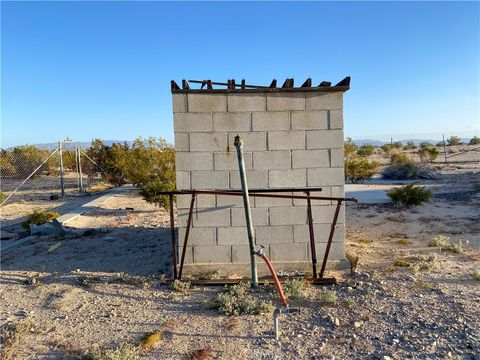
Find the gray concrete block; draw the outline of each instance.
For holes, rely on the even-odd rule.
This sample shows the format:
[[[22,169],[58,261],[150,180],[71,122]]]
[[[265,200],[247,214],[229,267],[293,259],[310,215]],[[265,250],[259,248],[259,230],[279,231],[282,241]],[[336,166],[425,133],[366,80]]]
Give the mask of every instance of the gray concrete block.
[[[337,205],[329,205],[327,206],[312,206],[313,223],[325,223],[329,224],[333,221],[334,213]],[[343,224],[345,221],[345,207],[346,206],[342,205],[339,214],[337,222],[339,224]]]
[[[269,249],[270,247],[270,260],[275,262],[276,261],[305,261],[308,259],[307,254],[307,244],[296,243],[294,244],[270,244]]]
[[[292,206],[288,207],[274,207],[269,210],[269,221],[270,225],[282,225],[307,224],[307,210],[306,206]]]
[[[332,186],[331,189],[332,197],[345,197],[344,186],[343,184],[339,186]]]
[[[293,226],[257,226],[256,229],[256,244],[284,244],[293,243]]]
[[[343,109],[343,92],[327,92],[323,93],[317,92],[312,92],[310,93],[306,93],[306,110],[322,110]]]
[[[270,111],[298,110],[305,110],[305,97],[304,93],[268,93],[267,96],[267,110]]]
[[[189,133],[190,147],[190,152],[222,152],[227,150],[228,143],[227,140],[227,134],[223,133]]]
[[[328,268],[328,261],[341,260],[345,259],[345,251],[344,242],[333,242],[330,249],[328,258],[327,263]],[[320,271],[321,265],[326,249],[326,243],[316,243],[315,247],[316,247],[317,260],[318,266],[318,271]],[[310,249],[308,249],[307,254],[307,260],[311,260]],[[309,244],[304,244],[307,245]]]
[[[194,256],[194,263],[230,263],[232,258],[231,255],[231,246],[194,246],[193,252]]]
[[[343,129],[344,125],[343,118],[343,110],[330,110],[329,113],[329,129]]]
[[[305,137],[305,131],[269,131],[268,134],[268,150],[285,150],[304,149],[306,148]]]
[[[229,171],[191,171],[191,185],[193,189],[229,189]],[[199,195],[200,197],[204,195]]]
[[[316,243],[327,243],[331,227],[331,224],[314,224],[314,235]],[[309,227],[308,225],[294,225],[294,242],[299,243],[310,243]],[[345,229],[344,224],[337,224],[335,230],[334,234],[333,241],[337,242],[344,241],[345,235]]]
[[[251,207],[251,214],[252,218],[253,226],[264,226],[268,225],[268,208],[255,208]],[[245,215],[245,211],[243,207],[231,208],[231,220],[232,226],[246,226]]]
[[[176,171],[176,188],[180,190],[189,189],[190,189],[190,172],[188,171]]]
[[[217,113],[213,114],[213,125],[214,131],[218,132],[239,131],[251,131],[251,120],[252,114],[248,112],[242,112],[240,113]]]
[[[176,171],[202,170],[213,170],[213,154],[206,152],[176,152]]]
[[[246,227],[218,227],[217,230],[217,241],[218,245],[248,245],[248,239]]]
[[[279,207],[277,206],[283,207],[292,206],[292,199],[286,198],[272,198],[256,197],[255,200],[255,207],[257,208],[272,207]],[[270,194],[289,195],[293,195],[291,194],[293,193],[290,192],[286,193],[268,193]]]
[[[250,170],[246,172],[247,182],[249,189],[268,188],[268,170]],[[230,189],[241,189],[241,186],[239,172],[238,170],[236,171],[230,171]],[[252,154],[255,156],[256,153]]]
[[[282,112],[275,112],[258,112],[252,114],[252,127],[253,131],[262,131],[285,130],[290,130],[290,125],[289,112],[286,111]]]
[[[234,151],[236,150],[234,143],[234,139],[236,135],[240,136],[244,143],[243,146],[243,150],[247,152],[254,151],[263,151],[267,149],[267,132],[236,132],[234,133],[229,133],[229,141],[230,149]]]
[[[250,253],[249,246],[247,245],[233,245],[232,248],[232,262],[235,263],[250,263]],[[267,250],[269,249],[264,249]],[[268,258],[268,253],[267,256]]]
[[[193,262],[193,246],[187,246],[185,253],[185,257],[184,264],[192,264]],[[179,247],[178,245],[177,250],[177,264],[180,264],[183,247]]]
[[[174,128],[176,133],[183,132],[209,132],[213,131],[212,114],[192,113],[174,113]]]
[[[175,133],[174,138],[175,136],[175,150],[178,151],[182,151],[186,152],[190,151],[189,142],[189,134],[187,133]]]
[[[253,152],[253,166],[256,171],[260,170],[281,169],[291,169],[291,155],[289,150],[280,150],[276,151]]]
[[[292,168],[310,168],[329,167],[330,165],[329,153],[328,150],[292,150]]]
[[[227,99],[226,94],[192,94],[187,95],[188,110],[190,113],[201,112],[211,113],[216,112],[227,112]]]
[[[344,149],[343,147],[341,148],[334,148],[330,149],[330,166],[333,167],[343,167],[344,165]]]
[[[307,131],[306,138],[306,149],[323,149],[338,148],[343,147],[343,130],[313,130],[311,131]]]
[[[305,187],[307,183],[306,176],[306,169],[293,169],[291,170],[269,170],[269,187],[272,188],[298,187]]]
[[[228,112],[239,112],[262,111],[266,110],[266,94],[227,94],[228,104]]]
[[[235,147],[228,152],[220,153],[213,153],[214,159],[215,169],[216,171],[221,170],[237,170],[238,172],[239,167]],[[244,156],[245,168],[247,170],[252,170],[252,152],[244,152]]]
[[[295,111],[291,113],[291,126],[292,130],[313,130],[328,129],[328,112],[324,110],[318,111]]]
[[[309,187],[322,186],[344,184],[344,168],[319,168],[317,169],[307,169],[307,183]]]
[[[193,226],[196,227],[226,226],[230,226],[230,209],[225,209],[212,208],[208,209],[204,209],[197,211],[193,217]]]
[[[221,208],[225,208],[227,207],[231,208],[236,207],[243,207],[243,198],[240,196],[231,196],[217,195],[217,207]]]
[[[195,210],[198,209],[211,208],[216,206],[216,200],[215,195],[210,195],[200,194],[196,196],[195,206]],[[177,209],[189,209],[191,201],[191,195],[177,195]]]
[[[189,238],[187,244],[188,246],[201,245],[216,245],[216,228],[212,227],[207,227],[199,228],[191,227],[190,229]],[[178,241],[179,247],[183,247],[186,232],[186,228],[178,228]]]
[[[176,113],[183,113],[187,112],[187,99],[186,94],[172,94],[172,102],[173,112]]]

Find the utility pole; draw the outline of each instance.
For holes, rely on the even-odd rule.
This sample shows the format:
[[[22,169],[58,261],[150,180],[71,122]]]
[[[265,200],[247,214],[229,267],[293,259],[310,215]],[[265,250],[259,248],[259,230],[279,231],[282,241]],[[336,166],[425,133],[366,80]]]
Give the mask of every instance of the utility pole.
[[[446,145],[445,136],[443,133],[442,137],[443,135],[443,141],[444,153],[445,163],[449,162],[447,160],[447,150]]]
[[[61,193],[61,197],[63,198],[65,194],[64,185],[64,176],[63,161],[62,142],[60,141],[58,142],[59,146],[59,167],[60,179]]]

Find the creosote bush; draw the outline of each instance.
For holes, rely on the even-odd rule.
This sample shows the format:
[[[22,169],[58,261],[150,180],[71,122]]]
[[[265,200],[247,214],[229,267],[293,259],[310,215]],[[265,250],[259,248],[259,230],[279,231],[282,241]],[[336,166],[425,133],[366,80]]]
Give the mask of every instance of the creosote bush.
[[[418,153],[422,162],[432,162],[437,158],[439,154],[439,150],[435,147],[425,147],[419,149]]]
[[[432,195],[431,191],[427,190],[422,186],[416,186],[412,184],[408,185],[388,191],[387,196],[397,205],[403,205],[407,206],[412,205],[418,205],[429,200]]]
[[[480,281],[480,269],[476,269],[478,270],[475,270],[472,276],[474,280]]]
[[[357,154],[364,157],[371,156],[374,152],[375,149],[373,145],[368,144],[364,144],[360,146],[357,152]]]
[[[321,293],[320,301],[322,306],[335,306],[337,302],[337,295],[335,291],[331,290],[326,290]]]
[[[345,158],[345,179],[349,180],[353,183],[358,183],[370,178],[375,175],[380,165],[377,161],[369,161],[369,160],[360,156],[355,155]]]
[[[282,286],[285,296],[289,299],[304,299],[308,297],[308,294],[311,287],[310,283],[305,280],[299,279],[294,279],[290,280],[287,280]]]
[[[470,139],[469,144],[470,145],[479,145],[480,143],[480,137],[476,136],[474,136],[474,137]]]
[[[450,239],[448,236],[442,235],[438,235],[434,237],[430,243],[430,246],[437,247],[443,249],[448,249],[450,246]]]
[[[26,220],[22,223],[22,227],[27,230],[31,229],[30,228],[30,224],[40,225],[51,221],[56,218],[57,218],[61,215],[60,214],[56,212],[43,210],[41,209],[35,209],[34,211],[29,213]]]
[[[0,191],[0,204],[4,202],[7,196],[4,194],[5,193]]]
[[[222,292],[219,293],[214,300],[213,307],[219,311],[219,312],[228,316],[237,315],[256,315],[262,313],[269,313],[274,311],[274,305],[270,302],[263,302],[253,297],[250,293],[250,286],[246,283],[242,283],[229,287],[225,287]]]
[[[182,292],[184,293],[189,291],[190,289],[191,284],[190,282],[186,282],[179,280],[175,279],[171,284],[171,288],[175,290],[175,291]]]

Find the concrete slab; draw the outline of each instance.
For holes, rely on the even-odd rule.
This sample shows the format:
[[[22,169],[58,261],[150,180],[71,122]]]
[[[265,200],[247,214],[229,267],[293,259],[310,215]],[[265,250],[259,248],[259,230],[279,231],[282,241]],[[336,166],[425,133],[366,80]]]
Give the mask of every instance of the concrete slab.
[[[389,185],[378,185],[354,184],[345,184],[345,197],[353,197],[357,199],[360,204],[378,204],[391,202],[386,193],[395,186]]]

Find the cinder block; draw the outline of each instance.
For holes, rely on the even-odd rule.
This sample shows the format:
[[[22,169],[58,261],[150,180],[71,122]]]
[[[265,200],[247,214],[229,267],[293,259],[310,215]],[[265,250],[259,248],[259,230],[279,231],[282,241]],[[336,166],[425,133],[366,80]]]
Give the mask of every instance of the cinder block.
[[[255,207],[257,208],[272,207],[279,207],[277,206],[284,207],[291,206],[292,204],[292,199],[290,198],[273,198],[255,197]],[[282,193],[270,193],[268,194],[288,195],[292,195],[291,191],[286,193],[284,192],[280,192]]]
[[[307,220],[307,208],[299,206],[291,206],[289,207],[275,207],[270,209],[269,212],[270,225],[287,225],[302,224],[306,224]]]
[[[308,186],[312,187],[317,186],[322,186],[343,184],[344,180],[344,168],[319,168],[317,169],[307,169],[307,182]]]
[[[234,145],[234,139],[236,135],[239,135],[243,141],[243,151],[263,151],[267,149],[267,132],[249,132],[247,133],[237,132],[235,133],[229,133],[229,145],[231,150],[235,151],[236,149]]]
[[[188,171],[176,171],[176,188],[180,190],[190,189],[190,172]]]
[[[328,257],[329,261],[336,260],[341,260],[345,259],[345,251],[344,242],[333,242],[330,249]],[[321,265],[325,254],[326,248],[326,243],[316,243],[315,247],[317,256],[318,271],[320,271]],[[310,260],[311,258],[310,250],[308,248],[307,256],[307,260]],[[328,261],[326,265],[328,266]],[[309,244],[304,244],[307,245]]]
[[[323,149],[338,148],[343,147],[343,130],[313,130],[311,131],[307,131],[306,140],[307,149]]]
[[[241,245],[248,244],[248,239],[246,227],[219,227],[217,230],[217,241],[218,245]]]
[[[306,169],[293,169],[291,170],[269,170],[269,187],[272,188],[298,187],[305,187],[307,183],[306,180]]]
[[[190,145],[190,152],[217,152],[226,151],[228,143],[227,140],[227,134],[221,133],[189,133]]]
[[[196,198],[195,204],[194,205],[195,209],[194,210],[194,215],[197,208],[198,209],[211,208],[216,206],[215,195],[198,194]],[[187,195],[177,195],[177,209],[189,209],[191,201],[191,196]]]
[[[337,205],[330,205],[326,206],[312,206],[313,223],[319,223],[328,224],[332,223],[336,206]],[[343,224],[345,221],[345,205],[342,205],[339,214],[337,222],[339,224]]]
[[[203,209],[195,212],[193,219],[193,226],[196,227],[226,226],[230,226],[230,209],[225,209],[212,208],[208,209]]]
[[[189,144],[189,134],[187,133],[175,133],[175,150],[178,151],[184,151],[186,152],[190,151]]]
[[[344,124],[343,119],[343,110],[330,110],[329,113],[329,129],[343,129]]]
[[[331,187],[332,197],[345,197],[344,189],[344,185],[343,184],[339,186],[333,186]]]
[[[330,197],[331,195],[331,188],[328,186],[323,186],[321,191],[313,191],[309,194],[312,196],[317,196]],[[328,200],[311,200],[311,204],[314,205],[330,205],[332,201]],[[295,206],[306,206],[307,204],[307,200],[299,199],[293,199],[293,202]],[[298,195],[307,195],[304,193],[302,193]]]
[[[232,258],[231,255],[231,246],[194,246],[193,252],[194,256],[194,263],[230,263]]]
[[[237,170],[238,172],[239,167],[238,163],[237,156],[235,149],[231,149],[231,151],[222,153],[213,153],[214,159],[215,171],[222,170]],[[252,170],[252,152],[244,152],[243,155],[244,155],[245,169],[248,170]]]
[[[193,246],[187,246],[185,253],[185,255],[184,264],[192,264],[193,262]],[[181,260],[182,250],[183,252],[183,247],[179,247],[178,245],[177,250],[177,264],[180,264]]]
[[[311,92],[306,94],[306,110],[322,110],[343,109],[343,92],[327,92],[323,93],[319,92]]]
[[[270,247],[270,259],[273,261],[307,261],[307,244],[295,243],[297,244],[270,244],[269,249]]]
[[[187,112],[187,101],[186,94],[172,94],[172,102],[173,112],[176,113],[183,113]]]
[[[239,263],[250,262],[250,254],[249,245],[233,245],[232,248],[232,262],[235,263]],[[267,257],[269,256],[267,252]],[[269,249],[264,249],[267,250]]]
[[[243,207],[243,197],[239,196],[234,196],[216,195],[217,197],[217,207],[221,208],[225,208],[230,207],[228,208],[239,207]]]
[[[317,243],[327,242],[331,228],[331,224],[313,224],[315,241]],[[294,242],[299,243],[310,243],[309,227],[308,225],[294,225]],[[345,233],[345,229],[344,224],[337,224],[335,228],[334,236],[333,241],[337,242],[344,241]]]
[[[208,227],[200,228],[191,227],[190,230],[187,246],[202,245],[216,245],[216,228],[212,227],[206,228]],[[178,228],[178,241],[179,247],[183,247],[186,232],[186,228]]]
[[[324,111],[301,111],[297,112],[295,111],[291,113],[291,122],[292,130],[311,130],[328,129],[328,112],[323,110]]]
[[[268,150],[284,150],[305,149],[305,131],[272,131],[268,133]]]
[[[292,150],[292,168],[310,168],[329,167],[330,165],[329,153],[328,150]]]
[[[277,151],[253,152],[253,164],[255,171],[261,170],[280,169],[291,169],[291,156],[289,150],[281,150]]]
[[[304,93],[268,93],[267,96],[267,110],[270,111],[296,110],[305,110],[305,97]]]
[[[293,243],[293,226],[257,226],[256,229],[256,244],[284,244]]]
[[[177,211],[177,215],[175,221],[176,226],[179,228],[186,227],[188,218],[188,210],[179,208]]]
[[[252,113],[252,127],[253,131],[262,131],[285,130],[290,130],[290,121],[288,112],[265,112],[261,113]]]
[[[213,170],[213,154],[205,152],[176,152],[176,170],[180,171],[199,170]]]
[[[330,166],[333,167],[343,167],[344,165],[344,149],[343,147],[341,148],[334,148],[330,149]]]
[[[226,94],[188,94],[187,102],[188,104],[188,110],[190,113],[199,112],[213,113],[214,112],[227,112],[227,101]]]
[[[228,111],[233,112],[266,111],[266,98],[265,94],[227,94],[228,104]]]
[[[255,208],[251,207],[251,214],[252,218],[253,226],[264,226],[268,225],[268,208]],[[232,226],[240,226],[245,227],[246,225],[244,207],[231,208],[231,220]]]
[[[268,187],[268,170],[257,170],[253,171],[246,171],[247,182],[249,189],[258,189],[258,188],[262,189]],[[238,170],[236,171],[230,171],[230,189],[241,189],[241,186],[239,172]],[[254,157],[259,153],[253,153]]]
[[[191,181],[193,189],[229,189],[229,171],[191,171]],[[199,195],[200,198],[203,195]]]
[[[217,113],[213,114],[213,127],[216,132],[222,131],[226,132],[231,131],[251,131],[251,113],[245,112],[240,113]]]
[[[174,128],[176,133],[181,132],[209,132],[213,131],[212,114],[190,113],[174,113]]]

